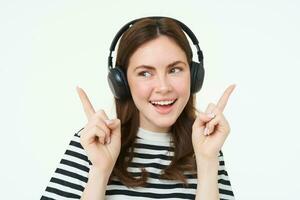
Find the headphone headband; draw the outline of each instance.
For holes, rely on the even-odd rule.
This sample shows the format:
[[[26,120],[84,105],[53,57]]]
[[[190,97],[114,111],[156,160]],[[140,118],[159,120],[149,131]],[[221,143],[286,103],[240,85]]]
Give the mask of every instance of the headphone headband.
[[[196,47],[197,51],[198,60],[200,63],[203,62],[203,54],[199,46],[199,44],[198,40],[192,31],[183,23],[176,19],[168,17],[158,16],[151,16],[149,17],[144,17],[133,20],[124,25],[117,33],[114,38],[110,46],[110,51],[108,59],[108,69],[114,68],[113,67],[112,57],[112,53],[115,49],[116,45],[118,41],[125,31],[127,31],[130,27],[132,25],[136,22],[147,18],[156,19],[167,18],[173,20],[180,25],[180,26],[185,33],[189,36],[193,43]]]

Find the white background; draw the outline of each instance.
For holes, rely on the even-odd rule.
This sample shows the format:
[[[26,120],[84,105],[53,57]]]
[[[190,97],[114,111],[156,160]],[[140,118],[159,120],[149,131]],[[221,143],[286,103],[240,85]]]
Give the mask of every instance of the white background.
[[[204,110],[209,102],[216,102],[229,84],[236,83],[237,87],[231,96],[224,114],[230,122],[231,132],[223,147],[225,162],[236,198],[245,200],[256,199],[296,199],[300,188],[299,178],[299,127],[297,123],[299,118],[299,74],[300,18],[298,1],[264,1],[254,0],[246,2],[229,0],[225,1],[197,1],[188,0],[177,2],[173,0],[87,1],[70,0],[66,1],[59,0],[43,1],[0,0],[0,87],[1,163],[0,177],[1,199],[38,199],[48,183],[70,140],[75,132],[85,125],[86,121],[80,102],[75,89],[76,85],[84,88],[96,109],[102,108],[113,118],[113,98],[106,81],[108,49],[114,36],[121,26],[135,18],[153,15],[162,15],[177,18],[191,28],[198,38],[203,51],[206,74],[203,90],[197,94],[198,108]]]

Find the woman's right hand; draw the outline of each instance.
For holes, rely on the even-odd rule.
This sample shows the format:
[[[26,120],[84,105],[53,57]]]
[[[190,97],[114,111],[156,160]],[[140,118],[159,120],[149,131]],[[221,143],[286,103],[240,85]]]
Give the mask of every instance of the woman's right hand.
[[[110,120],[102,109],[96,113],[86,94],[82,88],[77,87],[76,89],[82,103],[88,122],[84,128],[81,132],[80,142],[87,154],[89,159],[92,163],[93,167],[99,170],[103,173],[111,173],[118,157],[120,152],[121,146],[121,123],[119,119]]]

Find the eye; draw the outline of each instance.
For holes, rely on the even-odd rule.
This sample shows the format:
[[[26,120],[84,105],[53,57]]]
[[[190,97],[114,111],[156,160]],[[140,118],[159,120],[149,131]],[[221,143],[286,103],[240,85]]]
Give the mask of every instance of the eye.
[[[183,70],[181,69],[183,68],[177,67],[175,67],[170,70],[172,73],[177,73]]]
[[[143,71],[139,73],[138,72],[138,76],[149,77],[151,74],[147,71]]]

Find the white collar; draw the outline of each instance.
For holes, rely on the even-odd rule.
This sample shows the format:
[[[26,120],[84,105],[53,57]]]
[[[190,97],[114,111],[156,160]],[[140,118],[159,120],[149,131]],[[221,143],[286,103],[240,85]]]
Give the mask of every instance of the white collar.
[[[143,139],[151,141],[164,142],[170,142],[171,138],[171,132],[155,132],[144,129],[140,127],[139,128],[137,134],[137,136]]]

